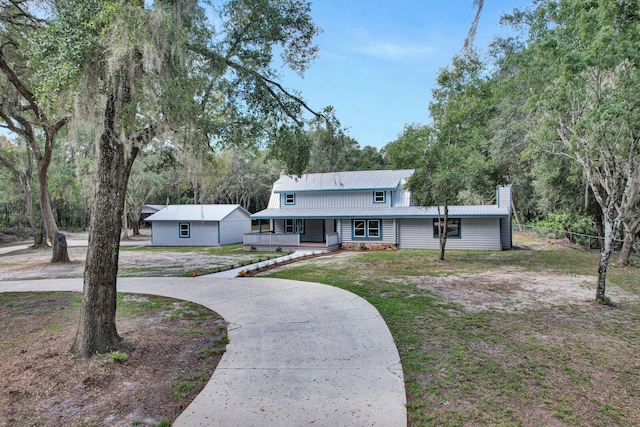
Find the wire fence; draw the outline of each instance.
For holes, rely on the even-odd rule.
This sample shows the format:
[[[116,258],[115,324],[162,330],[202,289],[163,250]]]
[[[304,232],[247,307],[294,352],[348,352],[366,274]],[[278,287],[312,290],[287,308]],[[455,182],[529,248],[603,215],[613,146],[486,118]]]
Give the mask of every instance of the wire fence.
[[[518,225],[514,222],[511,229],[515,232],[530,234],[535,234],[541,237],[550,238],[557,240],[567,240],[571,243],[587,250],[600,250],[603,244],[603,237],[579,233],[572,232],[564,230],[557,230],[534,226],[528,225]],[[614,252],[619,252],[624,241],[616,239],[614,243]]]

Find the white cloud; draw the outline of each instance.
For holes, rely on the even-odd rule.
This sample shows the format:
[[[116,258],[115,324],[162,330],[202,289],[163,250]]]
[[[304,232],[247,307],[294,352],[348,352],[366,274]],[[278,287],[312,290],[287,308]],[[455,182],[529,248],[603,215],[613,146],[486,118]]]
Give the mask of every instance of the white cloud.
[[[429,45],[412,44],[410,43],[406,44],[394,43],[387,41],[366,41],[368,42],[352,47],[355,51],[380,59],[392,61],[401,61],[415,59],[435,52],[435,48]]]

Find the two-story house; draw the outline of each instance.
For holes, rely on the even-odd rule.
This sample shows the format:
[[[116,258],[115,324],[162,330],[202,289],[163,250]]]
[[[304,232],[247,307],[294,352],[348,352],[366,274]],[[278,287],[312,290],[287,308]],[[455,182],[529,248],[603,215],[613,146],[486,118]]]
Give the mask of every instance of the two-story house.
[[[244,235],[244,248],[294,250],[304,246],[333,250],[340,248],[403,249],[435,249],[439,248],[438,229],[438,212],[436,207],[421,207],[412,202],[410,192],[403,187],[415,170],[378,170],[306,174],[299,177],[283,176],[274,183],[268,208],[250,216],[263,224],[269,223],[268,232],[263,231],[262,226],[258,232]],[[497,187],[497,205],[459,206],[449,206],[449,215],[447,248],[452,249],[478,249],[499,250],[511,248],[511,187]]]

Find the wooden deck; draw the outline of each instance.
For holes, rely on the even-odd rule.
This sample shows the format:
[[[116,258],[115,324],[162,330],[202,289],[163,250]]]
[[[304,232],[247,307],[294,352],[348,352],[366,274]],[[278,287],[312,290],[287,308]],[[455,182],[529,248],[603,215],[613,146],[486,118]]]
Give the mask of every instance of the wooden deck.
[[[340,248],[339,238],[337,233],[326,233],[326,242],[302,242],[299,234],[279,234],[266,232],[268,233],[245,233],[243,240],[243,250],[248,251],[252,250],[265,251],[274,251],[279,250],[285,252],[292,252],[300,250],[311,251],[333,251]]]
[[[249,245],[243,245],[243,251],[262,251],[266,252],[271,251],[275,251],[278,249],[283,252],[293,252],[302,250],[307,251],[313,251],[322,252],[326,251],[330,252],[340,249],[340,244],[329,246],[325,244],[321,243],[307,242],[301,242],[299,246],[282,246],[278,247],[274,246],[256,245],[253,246]]]

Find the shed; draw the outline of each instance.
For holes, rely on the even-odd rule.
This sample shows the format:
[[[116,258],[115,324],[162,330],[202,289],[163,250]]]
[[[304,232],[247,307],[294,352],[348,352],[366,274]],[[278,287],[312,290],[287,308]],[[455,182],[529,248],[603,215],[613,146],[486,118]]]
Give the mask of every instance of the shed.
[[[152,245],[157,246],[217,246],[238,243],[242,242],[244,233],[249,233],[251,229],[250,213],[239,205],[223,204],[213,204],[209,205],[170,205],[145,219],[152,224]]]

